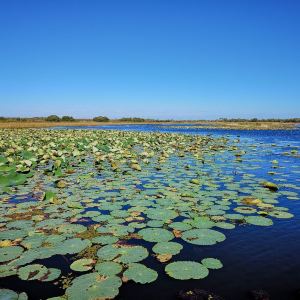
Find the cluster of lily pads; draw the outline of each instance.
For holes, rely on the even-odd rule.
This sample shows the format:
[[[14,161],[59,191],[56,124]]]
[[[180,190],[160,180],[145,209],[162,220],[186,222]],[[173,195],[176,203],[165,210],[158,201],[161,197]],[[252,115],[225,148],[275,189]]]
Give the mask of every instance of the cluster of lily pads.
[[[286,219],[294,217],[286,207],[280,206],[280,197],[284,196],[291,200],[297,200],[299,187],[285,183],[283,173],[275,172],[281,168],[277,161],[269,162],[272,173],[263,178],[256,177],[255,170],[260,167],[253,153],[258,150],[255,145],[241,145],[240,140],[233,140],[223,137],[197,136],[172,134],[111,131],[14,129],[2,129],[0,133],[0,278],[14,276],[20,280],[47,282],[58,282],[64,290],[61,296],[50,299],[111,299],[118,295],[120,286],[130,280],[142,284],[152,283],[159,277],[158,271],[148,267],[147,259],[155,259],[164,265],[165,273],[176,280],[201,279],[209,275],[209,270],[222,269],[223,263],[218,258],[200,257],[198,261],[182,261],[179,254],[189,245],[209,246],[226,241],[226,231],[242,225],[271,226],[276,219]],[[58,265],[54,268],[40,262],[57,255],[65,256],[69,264],[70,274],[63,274]],[[0,298],[7,295],[7,299],[26,299],[26,294],[0,288]],[[68,283],[66,287],[62,281],[67,279]]]

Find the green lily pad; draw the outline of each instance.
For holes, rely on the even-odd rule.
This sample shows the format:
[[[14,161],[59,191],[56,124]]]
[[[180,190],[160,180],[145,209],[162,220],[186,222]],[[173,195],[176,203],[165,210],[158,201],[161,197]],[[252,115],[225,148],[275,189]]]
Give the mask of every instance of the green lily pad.
[[[221,242],[225,240],[226,238],[224,234],[220,232],[210,229],[194,229],[183,232],[182,237],[183,240],[189,243],[195,244],[198,245],[213,245],[217,243],[217,242]]]
[[[28,298],[27,294],[24,292],[19,294],[14,291],[13,291],[9,289],[0,289],[0,299],[3,300],[27,300]]]
[[[201,262],[203,265],[209,269],[219,269],[223,267],[223,265],[220,260],[219,260],[215,258],[204,258],[206,259],[202,259]]]
[[[48,270],[45,266],[38,264],[31,264],[33,265],[28,265],[24,267],[19,268],[18,273],[18,277],[23,280],[39,280],[44,277],[45,277],[48,271]]]
[[[273,225],[273,221],[272,220],[265,217],[259,216],[247,216],[249,217],[245,217],[245,221],[250,224],[260,226],[269,226]]]
[[[138,262],[146,258],[149,254],[147,249],[141,246],[128,246],[122,245],[124,246],[116,245],[106,245],[104,246],[98,250],[97,255],[100,259],[108,261],[115,259],[118,262],[125,263],[125,264],[129,263]]]
[[[170,277],[181,280],[198,279],[202,279],[208,276],[209,272],[207,268],[203,265],[197,262],[191,261],[178,261],[169,264],[165,267],[165,271]]]
[[[120,278],[116,276],[104,276],[98,273],[90,273],[77,277],[72,281],[71,286],[66,289],[66,294],[68,299],[77,300],[81,300],[112,299],[117,296],[119,292],[119,287],[123,284]]]
[[[12,246],[8,247],[0,248],[0,263],[10,261],[20,256],[23,252],[23,248],[18,246]]]
[[[158,243],[152,248],[153,252],[157,253],[158,254],[167,254],[174,255],[179,254],[183,247],[181,244],[174,242],[160,242],[162,243]]]
[[[138,234],[141,235],[144,240],[151,242],[166,242],[172,240],[174,237],[174,235],[169,231],[165,229],[159,228],[147,228],[139,231]]]
[[[118,263],[110,261],[106,261],[108,262],[103,262],[96,264],[95,269],[100,275],[109,276],[115,275],[119,274],[122,270],[122,266]]]
[[[132,263],[128,265],[128,269],[124,272],[123,276],[129,279],[129,280],[133,280],[134,282],[143,284],[150,283],[156,280],[158,276],[157,272],[151,269],[146,267],[145,265],[137,263]]]
[[[70,266],[70,268],[74,271],[80,272],[84,272],[92,269],[94,264],[94,260],[92,259],[84,258],[74,261]]]
[[[117,237],[108,235],[103,235],[105,236],[98,236],[92,239],[92,243],[97,244],[105,245],[109,244],[113,244],[117,242],[119,239]]]

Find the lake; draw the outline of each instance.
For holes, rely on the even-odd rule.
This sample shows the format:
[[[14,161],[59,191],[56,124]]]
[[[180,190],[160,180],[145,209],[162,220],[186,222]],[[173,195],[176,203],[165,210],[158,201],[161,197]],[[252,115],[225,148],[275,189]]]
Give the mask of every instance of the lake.
[[[160,262],[150,254],[144,261],[145,265],[158,272],[158,279],[148,284],[140,284],[130,281],[120,287],[120,291],[116,299],[130,300],[175,299],[180,290],[197,288],[210,291],[226,299],[238,300],[251,299],[248,291],[260,289],[267,290],[273,300],[292,299],[299,299],[300,279],[300,204],[299,200],[300,186],[300,158],[298,152],[300,148],[300,130],[239,130],[207,129],[194,125],[185,124],[175,125],[149,125],[119,125],[70,128],[60,127],[54,129],[63,131],[72,129],[97,131],[98,130],[153,133],[167,133],[187,135],[203,135],[215,138],[226,138],[233,145],[228,152],[225,148],[209,159],[214,165],[203,165],[192,162],[186,173],[191,177],[190,169],[208,177],[213,173],[213,182],[205,187],[206,192],[201,195],[209,207],[209,216],[222,216],[210,209],[225,210],[228,215],[236,214],[237,204],[233,196],[242,197],[251,193],[251,189],[255,190],[256,185],[250,182],[255,179],[257,183],[261,180],[275,182],[279,187],[280,195],[275,197],[276,192],[268,192],[271,197],[264,202],[278,206],[280,211],[287,211],[295,216],[291,218],[279,217],[272,217],[273,226],[257,226],[246,223],[232,217],[235,228],[231,230],[219,229],[227,236],[224,241],[211,245],[197,245],[184,241],[180,241],[184,248],[175,256],[175,261],[200,261],[207,257],[217,258],[222,261],[223,268],[211,271],[208,277],[197,280],[176,280],[167,275],[164,270],[166,264]],[[62,295],[60,287],[47,283],[22,281],[14,276],[1,279],[2,287],[28,292],[29,299],[41,299]],[[170,168],[162,171],[164,176],[160,177],[160,171],[154,174],[144,174],[141,181],[150,187],[160,180],[165,183],[171,181],[179,185],[184,178],[185,173],[181,171],[187,163],[178,163],[178,179],[175,172],[177,161],[170,158]],[[65,275],[70,272],[69,263],[64,257],[58,255],[43,260],[37,261],[49,267],[60,268]],[[224,196],[218,192],[226,189],[234,191],[230,198],[230,205],[224,204]],[[152,243],[146,240],[132,239],[133,244],[141,245],[151,251]],[[172,221],[180,221],[188,215],[184,213]],[[236,155],[237,160],[233,160],[232,150]],[[173,172],[168,179],[168,170]],[[73,257],[66,255],[67,260]],[[210,202],[215,202],[212,208]],[[196,216],[191,213],[189,217]],[[238,150],[234,149],[237,144]],[[151,181],[152,176],[156,179]],[[150,177],[150,181],[145,180]]]

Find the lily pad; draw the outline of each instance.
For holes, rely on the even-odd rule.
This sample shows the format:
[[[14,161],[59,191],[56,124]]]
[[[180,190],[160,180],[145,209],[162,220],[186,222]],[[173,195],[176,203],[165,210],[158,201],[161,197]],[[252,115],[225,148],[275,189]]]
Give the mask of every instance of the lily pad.
[[[143,284],[150,283],[156,280],[158,276],[157,272],[149,268],[142,264],[136,263],[131,263],[133,264],[129,264],[128,269],[124,272],[123,276],[128,279],[134,281],[134,282]]]
[[[95,269],[100,275],[109,276],[115,275],[119,274],[122,270],[122,266],[119,263],[108,261],[107,262],[103,262],[96,264]]]
[[[92,269],[93,268],[94,260],[92,259],[84,258],[74,261],[70,266],[70,268],[74,271],[80,272],[84,272]]]
[[[152,248],[153,252],[157,253],[158,254],[169,254],[174,255],[179,254],[183,247],[181,244],[174,242],[160,242],[162,243],[158,243]]]
[[[221,242],[225,240],[226,238],[224,234],[220,232],[210,229],[194,229],[183,232],[182,237],[183,240],[189,243],[195,244],[198,245],[213,245],[217,243],[217,242]]]
[[[23,248],[18,246],[12,246],[8,247],[0,248],[0,262],[7,262],[12,260],[20,256],[23,252]]]
[[[116,276],[104,276],[98,273],[90,273],[77,277],[72,281],[71,286],[66,289],[66,294],[68,299],[77,300],[89,300],[108,299],[112,299],[117,296],[119,292],[119,287],[123,284],[120,278]]]
[[[191,261],[178,261],[169,264],[165,267],[165,271],[170,277],[181,280],[198,279],[202,279],[208,276],[209,272],[207,268],[203,265],[197,262]]]
[[[165,229],[159,228],[146,228],[139,231],[138,234],[141,235],[144,240],[151,242],[166,242],[172,240],[174,237],[174,235],[169,231]]]
[[[24,267],[19,268],[18,273],[18,277],[23,280],[39,280],[45,276],[47,275],[48,270],[45,266],[38,264],[32,264]]]
[[[260,226],[269,226],[273,225],[273,221],[272,220],[262,216],[247,216],[249,217],[245,217],[245,221],[250,224]]]
[[[219,260],[215,258],[206,258],[201,260],[201,263],[209,269],[219,269],[223,267],[223,265],[220,260]]]

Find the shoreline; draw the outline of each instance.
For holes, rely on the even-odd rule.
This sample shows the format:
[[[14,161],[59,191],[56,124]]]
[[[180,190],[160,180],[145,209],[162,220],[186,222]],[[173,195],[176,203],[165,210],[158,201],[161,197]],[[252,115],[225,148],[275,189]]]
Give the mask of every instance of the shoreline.
[[[207,121],[188,121],[154,122],[121,122],[115,121],[106,122],[84,121],[62,122],[31,121],[7,121],[3,122],[0,122],[0,128],[14,129],[29,128],[46,128],[64,126],[76,127],[85,126],[99,126],[122,125],[146,125],[150,124],[161,125],[179,125],[188,124],[201,125],[201,128],[221,129],[244,130],[288,130],[295,129],[299,123],[277,122],[246,122],[248,121],[241,122]]]

